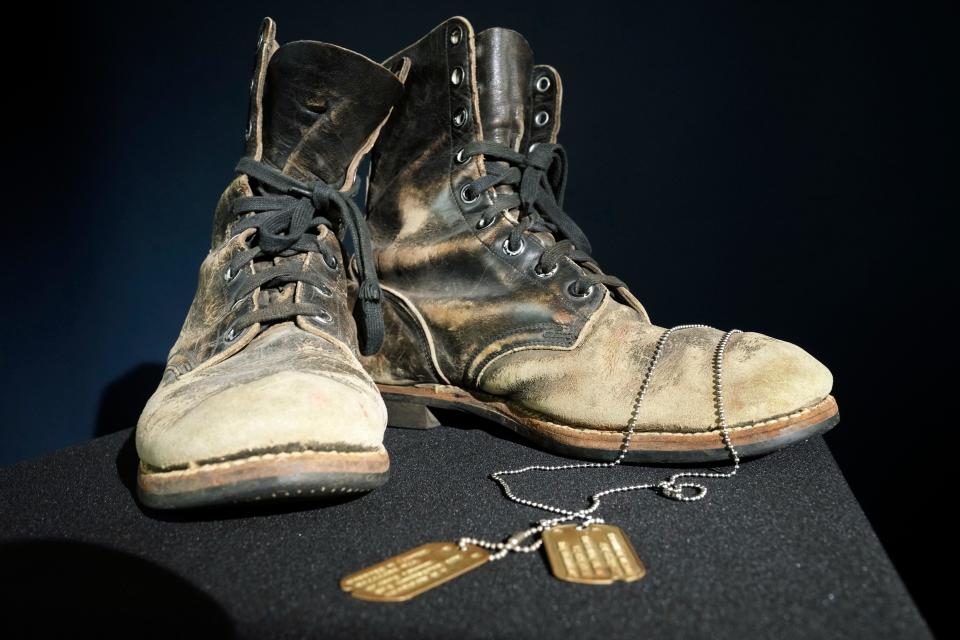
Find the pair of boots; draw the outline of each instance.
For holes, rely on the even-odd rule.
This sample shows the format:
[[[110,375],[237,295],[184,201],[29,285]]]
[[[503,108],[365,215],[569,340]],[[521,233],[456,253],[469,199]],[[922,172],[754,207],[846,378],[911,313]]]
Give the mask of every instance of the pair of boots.
[[[144,409],[136,430],[140,496],[145,504],[159,508],[368,491],[386,482],[390,462],[382,441],[386,425],[425,427],[437,424],[430,407],[457,409],[481,415],[550,450],[601,461],[616,458],[645,371],[663,333],[621,280],[601,272],[583,232],[562,208],[566,174],[564,149],[557,144],[562,94],[561,78],[552,67],[535,64],[528,44],[517,32],[496,28],[475,35],[469,21],[455,16],[382,64],[336,46],[307,40],[278,46],[274,21],[265,19],[257,47],[245,154],[215,210],[211,250],[201,266],[198,290],[157,390]],[[830,371],[798,347],[757,333],[734,334],[726,348],[723,401],[732,441],[744,456],[760,454],[827,429],[838,421]],[[626,460],[684,462],[719,460],[727,454],[717,425],[712,360],[721,331],[696,326],[669,336],[638,413]],[[364,215],[354,202],[357,166],[368,151],[372,162]]]

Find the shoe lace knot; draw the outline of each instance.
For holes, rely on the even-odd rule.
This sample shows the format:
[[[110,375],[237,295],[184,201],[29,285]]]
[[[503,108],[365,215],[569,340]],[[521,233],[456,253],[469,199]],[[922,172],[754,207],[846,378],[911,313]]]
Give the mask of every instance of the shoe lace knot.
[[[320,180],[305,183],[253,158],[243,158],[236,167],[237,171],[248,176],[254,183],[256,195],[240,197],[233,201],[231,213],[239,218],[231,226],[231,233],[235,235],[249,229],[257,231],[248,239],[248,248],[233,256],[225,276],[230,283],[234,305],[261,287],[276,287],[291,283],[303,283],[314,286],[325,298],[334,295],[318,273],[304,269],[305,262],[274,260],[311,252],[320,254],[328,268],[338,269],[338,257],[319,239],[320,227],[343,231],[350,235],[360,279],[357,304],[355,308],[361,351],[365,355],[376,353],[382,344],[384,333],[380,291],[368,225],[353,197],[357,187],[346,193]],[[233,325],[238,330],[254,324],[289,320],[299,316],[310,316],[329,323],[333,318],[319,303],[293,302],[287,300],[262,306],[239,317]],[[258,259],[257,267],[252,270],[244,268]]]

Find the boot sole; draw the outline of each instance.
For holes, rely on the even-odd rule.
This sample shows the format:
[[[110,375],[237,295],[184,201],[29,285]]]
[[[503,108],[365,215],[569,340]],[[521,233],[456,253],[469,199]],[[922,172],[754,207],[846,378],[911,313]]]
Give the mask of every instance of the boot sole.
[[[623,436],[621,431],[580,428],[551,422],[522,413],[516,405],[497,397],[452,386],[440,385],[406,386],[378,385],[388,409],[388,424],[395,427],[430,428],[441,425],[429,408],[464,411],[479,416],[508,429],[548,450],[567,456],[604,461],[614,460],[619,452]],[[838,406],[832,395],[791,414],[753,423],[735,425],[730,428],[731,441],[742,457],[759,456],[826,432],[840,421]],[[635,431],[625,460],[633,462],[654,463],[697,463],[729,460],[729,454],[723,444],[720,432],[715,430],[704,433],[682,433]]]
[[[185,469],[165,471],[151,469],[141,461],[138,472],[138,496],[144,505],[157,509],[178,509],[253,502],[307,499],[338,499],[350,494],[367,492],[385,484],[389,475],[389,457],[382,445],[379,450],[358,452],[306,451],[261,454],[229,461],[201,464]]]

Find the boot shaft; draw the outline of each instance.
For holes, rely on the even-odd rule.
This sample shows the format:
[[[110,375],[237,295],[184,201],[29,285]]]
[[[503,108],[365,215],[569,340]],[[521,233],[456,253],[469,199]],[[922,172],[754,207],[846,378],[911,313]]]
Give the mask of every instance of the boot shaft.
[[[519,234],[520,180],[502,182],[474,194],[469,187],[478,181],[486,184],[512,168],[501,159],[468,152],[483,142],[501,143],[520,166],[533,143],[555,141],[559,125],[560,79],[552,68],[534,65],[529,46],[519,33],[493,28],[475,37],[470,22],[458,17],[447,21],[384,63],[389,69],[406,69],[405,92],[373,150],[367,212],[382,282],[391,302],[386,311],[396,325],[386,329],[413,341],[419,335],[428,349],[404,348],[396,343],[390,348],[410,354],[429,353],[430,361],[409,362],[408,369],[433,370],[437,381],[473,384],[489,363],[507,351],[537,345],[568,349],[609,293],[602,285],[571,293],[571,286],[583,277],[583,267],[566,260],[550,273],[537,273],[541,257],[555,242],[546,227]],[[388,371],[399,380],[405,377],[386,352],[369,369]],[[551,173],[552,162],[541,173]]]
[[[306,41],[277,44],[275,23],[269,18],[263,21],[256,51],[246,135],[246,154],[235,178],[223,192],[214,215],[211,250],[201,267],[197,294],[169,358],[169,369],[176,375],[223,360],[245,348],[268,325],[285,320],[270,310],[282,307],[301,330],[338,341],[356,353],[358,338],[354,315],[358,287],[340,243],[344,234],[357,235],[357,223],[350,214],[357,166],[402,93],[402,83],[386,68],[356,53],[325,43]],[[266,247],[299,235],[297,244],[285,249]],[[288,209],[287,216],[270,216],[268,208]],[[372,256],[360,265],[363,272],[372,272]],[[255,228],[249,224],[260,216],[266,223]],[[354,236],[354,248],[370,242],[364,235],[362,243]],[[315,309],[315,313],[295,313],[296,309]],[[248,261],[237,261],[243,255],[254,256]],[[293,228],[311,220],[302,230]]]
[[[256,51],[245,140],[245,156],[257,161],[263,161],[300,182],[322,181],[346,193],[353,189],[360,160],[370,149],[380,129],[403,92],[403,84],[395,75],[381,65],[357,53],[335,45],[313,41],[298,41],[280,45],[276,39],[276,23],[267,17],[262,25]],[[214,223],[214,245],[221,243],[233,217],[227,204],[250,186],[246,176],[240,175],[224,192]]]

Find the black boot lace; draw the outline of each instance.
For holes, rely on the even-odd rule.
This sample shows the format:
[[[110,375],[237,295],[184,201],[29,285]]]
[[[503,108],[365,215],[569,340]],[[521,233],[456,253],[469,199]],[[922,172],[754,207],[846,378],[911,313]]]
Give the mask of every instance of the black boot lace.
[[[467,184],[461,194],[465,202],[475,200],[483,191],[504,185],[512,187],[514,192],[498,194],[494,204],[483,211],[479,227],[487,226],[499,215],[508,210],[519,209],[518,224],[512,228],[505,247],[511,254],[523,250],[525,232],[550,232],[557,240],[553,245],[545,249],[536,267],[538,275],[549,276],[556,272],[562,259],[566,257],[584,268],[581,275],[570,287],[570,294],[580,297],[588,296],[595,285],[600,284],[612,287],[627,287],[623,281],[611,275],[603,274],[599,266],[591,256],[591,245],[585,234],[562,207],[567,175],[566,152],[560,144],[536,143],[525,155],[494,141],[473,141],[464,146],[456,155],[457,162],[464,162],[472,156],[483,155],[488,161],[486,174]]]
[[[242,158],[235,170],[250,176],[263,194],[238,198],[232,203],[232,214],[242,216],[232,225],[231,233],[235,235],[249,229],[257,229],[249,241],[247,249],[236,254],[231,260],[226,275],[234,305],[261,287],[278,287],[290,283],[302,282],[314,286],[324,297],[333,295],[317,273],[303,270],[303,262],[282,261],[274,265],[262,258],[288,257],[307,252],[319,253],[329,269],[338,269],[338,257],[324,244],[318,241],[318,226],[346,229],[351,237],[360,273],[359,297],[355,310],[362,354],[369,355],[379,351],[384,336],[381,297],[366,220],[349,193],[344,193],[321,181],[305,184],[268,165],[249,158]],[[254,324],[291,320],[298,316],[314,317],[325,323],[334,319],[320,304],[289,300],[265,305],[238,318],[234,325],[236,331]],[[255,273],[245,268],[247,264],[259,259]]]

